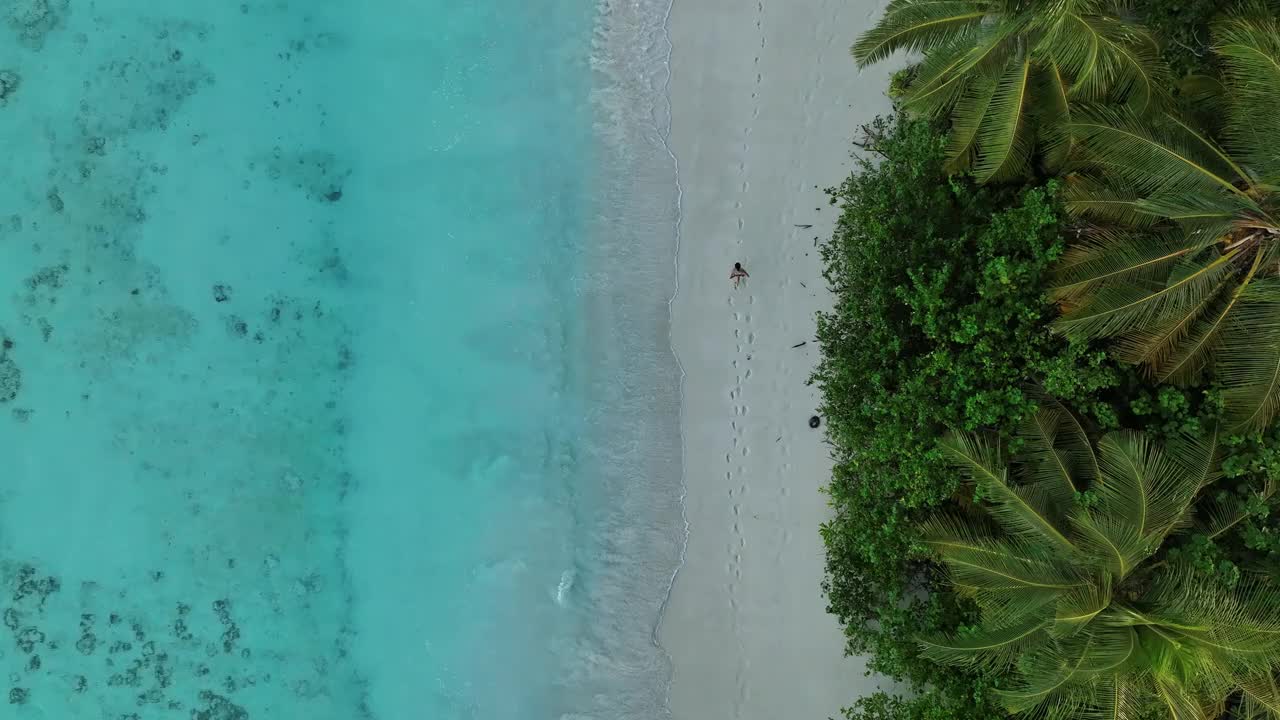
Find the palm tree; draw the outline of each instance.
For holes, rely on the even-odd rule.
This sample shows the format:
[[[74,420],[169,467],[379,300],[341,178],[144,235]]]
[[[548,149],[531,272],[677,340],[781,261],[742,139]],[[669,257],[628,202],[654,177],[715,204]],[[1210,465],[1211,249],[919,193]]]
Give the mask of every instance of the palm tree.
[[[950,114],[952,129],[948,151],[955,170],[972,168],[979,181],[1005,180],[1025,174],[1037,147],[1050,167],[1058,167],[1070,151],[1070,138],[1064,127],[1077,101],[1127,100],[1140,111],[1152,105],[1169,85],[1154,42],[1142,28],[1120,19],[1114,11],[1120,0],[891,0],[880,23],[860,37],[851,50],[860,67],[885,59],[897,50],[924,54],[923,63],[903,97],[907,109],[931,115]]]
[[[937,515],[923,525],[923,542],[940,557],[955,591],[973,599],[981,613],[978,625],[954,636],[923,640],[923,654],[939,662],[992,669],[1002,677],[1000,695],[1009,712],[1052,718],[1135,718],[1157,706],[1162,717],[1183,720],[1215,718],[1228,704],[1270,709],[1272,718],[1280,718],[1280,695],[1274,676],[1280,665],[1280,594],[1260,578],[1246,577],[1232,592],[1200,580],[1187,569],[1151,560],[1167,537],[1192,525],[1196,495],[1220,476],[1216,431],[1201,437],[1181,437],[1162,448],[1137,432],[1112,432],[1093,445],[1079,422],[1061,406],[1047,406],[1026,420],[1015,435],[1012,479],[1000,445],[980,435],[951,433],[941,444],[944,452],[974,486],[983,513]],[[1235,514],[1209,511],[1195,523],[1199,532],[1218,533],[1240,520]]]
[[[1063,258],[1054,292],[1065,313],[1056,327],[1077,338],[1113,338],[1120,358],[1145,365],[1158,380],[1191,384],[1211,367],[1224,387],[1227,408],[1237,425],[1261,429],[1280,411],[1280,149],[1280,25],[1273,16],[1229,19],[1214,30],[1215,47],[1223,68],[1219,112],[1223,125],[1216,139],[1169,112],[1141,120],[1125,109],[1078,110],[1070,123],[1084,170],[1068,184],[1068,209],[1108,226],[1088,231]]]

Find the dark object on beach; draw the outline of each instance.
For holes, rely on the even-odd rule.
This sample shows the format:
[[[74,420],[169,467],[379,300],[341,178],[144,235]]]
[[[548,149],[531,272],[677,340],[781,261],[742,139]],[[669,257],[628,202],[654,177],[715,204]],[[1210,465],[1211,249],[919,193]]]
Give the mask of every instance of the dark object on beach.
[[[792,346],[792,349],[798,348],[803,346],[807,344],[807,341],[803,341],[799,343]]]
[[[811,416],[808,423],[810,428],[816,429],[820,426],[821,422],[819,416],[815,415]]]
[[[229,285],[221,284],[215,284],[212,289],[215,302],[221,303],[229,300],[232,289]]]
[[[794,225],[794,227],[802,229],[809,229],[813,227],[813,225],[811,224],[798,224]]]
[[[325,199],[330,202],[336,202],[340,200],[343,196],[343,192],[340,190],[335,190],[325,195]]]

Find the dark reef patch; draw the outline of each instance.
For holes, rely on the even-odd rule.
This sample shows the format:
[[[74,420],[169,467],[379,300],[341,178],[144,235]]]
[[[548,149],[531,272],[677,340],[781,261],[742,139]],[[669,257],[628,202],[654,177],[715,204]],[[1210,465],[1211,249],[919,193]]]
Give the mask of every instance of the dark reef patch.
[[[21,77],[16,71],[4,69],[0,71],[0,107],[5,107],[18,89],[21,83]]]
[[[309,199],[324,203],[334,203],[342,198],[344,185],[351,174],[351,169],[332,152],[316,150],[287,151],[277,145],[267,157],[261,160],[261,164],[268,178],[275,181],[288,183],[292,187],[303,192]],[[250,164],[251,171],[258,166],[256,162]]]
[[[22,386],[22,371],[7,352],[0,354],[0,403],[9,402],[17,398]]]
[[[70,8],[69,0],[0,0],[0,11],[21,44],[31,50],[39,50],[43,48],[46,36],[62,26]]]

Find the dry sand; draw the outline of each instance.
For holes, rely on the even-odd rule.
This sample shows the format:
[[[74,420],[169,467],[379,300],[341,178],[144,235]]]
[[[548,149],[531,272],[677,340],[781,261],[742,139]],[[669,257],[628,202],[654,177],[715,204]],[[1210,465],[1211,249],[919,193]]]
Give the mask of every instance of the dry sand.
[[[830,462],[822,432],[807,425],[818,403],[816,390],[804,385],[817,359],[814,313],[830,306],[814,238],[828,238],[836,215],[821,188],[839,183],[852,167],[850,152],[859,125],[890,109],[884,93],[892,68],[887,64],[859,73],[847,50],[859,32],[871,26],[883,8],[882,0],[675,0],[671,18],[671,148],[679,163],[683,216],[678,264],[679,291],[673,303],[673,345],[686,373],[682,414],[689,531],[686,563],[678,574],[659,637],[675,664],[671,703],[674,720],[821,720],[877,687],[857,658],[843,658],[843,637],[821,594],[823,555],[818,528],[830,511],[819,489],[829,478]],[[727,277],[736,260],[752,275],[736,290]]]

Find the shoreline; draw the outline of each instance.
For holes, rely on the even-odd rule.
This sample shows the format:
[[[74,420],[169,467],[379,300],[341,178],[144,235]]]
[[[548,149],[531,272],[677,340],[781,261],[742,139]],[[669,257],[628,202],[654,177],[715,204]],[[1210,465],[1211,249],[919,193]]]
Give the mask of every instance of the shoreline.
[[[668,700],[672,718],[824,718],[879,687],[857,658],[844,659],[844,636],[820,592],[824,559],[818,526],[829,516],[826,498],[818,492],[831,473],[822,430],[807,426],[818,404],[817,391],[804,385],[819,355],[814,338],[814,312],[830,307],[816,244],[828,238],[837,215],[820,188],[838,183],[852,169],[851,142],[859,125],[892,109],[883,92],[892,69],[887,63],[860,74],[846,48],[880,14],[882,1],[869,0],[854,6],[838,0],[794,0],[785,6],[760,0],[746,13],[729,0],[675,0],[669,16],[671,129],[668,144],[678,165],[677,186],[682,199],[671,322],[672,349],[682,370],[681,415],[686,540],[682,559],[656,635],[674,668]],[[735,290],[726,276],[736,261],[753,275]]]

